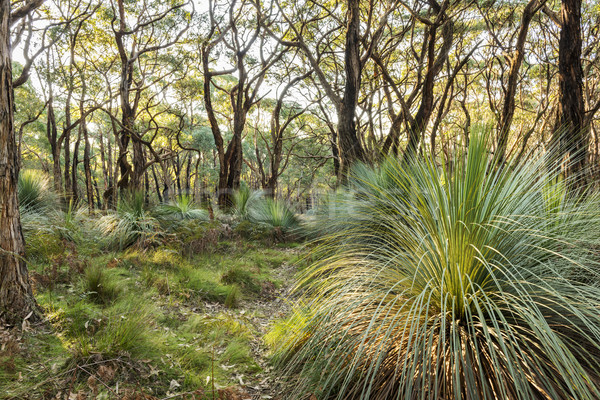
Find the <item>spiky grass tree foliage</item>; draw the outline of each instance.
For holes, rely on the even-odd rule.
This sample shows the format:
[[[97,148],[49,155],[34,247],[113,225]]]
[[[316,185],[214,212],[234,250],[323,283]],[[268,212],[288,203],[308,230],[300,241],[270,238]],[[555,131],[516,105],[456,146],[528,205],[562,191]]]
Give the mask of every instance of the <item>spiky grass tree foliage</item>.
[[[108,246],[113,248],[124,249],[137,243],[143,242],[146,243],[151,242],[162,234],[158,220],[152,216],[151,212],[147,208],[145,201],[145,197],[143,192],[134,192],[119,201],[116,211],[111,212],[100,219],[99,226],[101,230],[108,240]]]
[[[47,249],[45,245],[51,243],[57,227],[55,223],[55,216],[59,212],[58,207],[59,203],[58,196],[49,188],[48,179],[42,174],[37,171],[29,170],[25,170],[20,173],[17,187],[19,203],[19,208],[21,215],[21,224],[27,245],[28,254],[38,254]]]
[[[249,220],[267,227],[281,230],[282,233],[289,232],[297,228],[299,224],[299,222],[295,214],[284,201],[270,198],[261,198],[253,204],[249,211]]]
[[[565,185],[544,170],[545,160],[537,158],[500,167],[492,163],[484,139],[472,138],[468,153],[456,155],[451,171],[426,158],[404,164],[391,159],[376,169],[361,167],[351,181],[351,195],[345,196],[330,218],[324,218],[319,223],[332,227],[318,254],[327,255],[309,269],[300,285],[302,310],[310,309],[308,321],[290,328],[277,345],[284,373],[298,379],[289,398],[302,398],[313,392],[320,399],[600,399],[600,297],[597,256],[599,223],[598,196],[592,194],[574,201],[567,194]]]
[[[233,196],[233,214],[238,218],[242,220],[248,220],[250,210],[254,204],[264,195],[262,191],[254,191],[244,185],[235,192]]]
[[[56,195],[49,187],[47,178],[35,171],[25,170],[20,173],[17,186],[20,212],[29,212],[34,211],[40,213],[46,213],[57,207],[58,203],[58,199]]]
[[[181,195],[176,197],[175,201],[168,204],[163,204],[157,208],[157,215],[164,220],[192,220],[209,221],[208,211],[196,207],[196,205],[193,200],[192,196],[186,195]]]

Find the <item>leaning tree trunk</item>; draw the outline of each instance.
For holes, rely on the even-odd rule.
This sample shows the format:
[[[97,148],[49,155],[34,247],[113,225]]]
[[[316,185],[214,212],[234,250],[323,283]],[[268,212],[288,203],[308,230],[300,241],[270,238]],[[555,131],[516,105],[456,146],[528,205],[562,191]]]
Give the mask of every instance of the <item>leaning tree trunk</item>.
[[[0,320],[12,325],[19,324],[28,315],[32,312],[31,318],[37,319],[37,307],[28,278],[28,274],[24,256],[25,252],[23,235],[20,222],[17,191],[18,177],[17,153],[15,138],[13,109],[14,105],[12,81],[10,38],[10,0],[0,0]]]
[[[582,46],[581,27],[581,0],[562,0],[561,19],[562,23],[559,46],[559,82],[560,88],[559,97],[559,126],[556,127],[554,140],[561,158],[568,157],[565,172],[568,177],[578,177],[574,182],[579,187],[585,185],[585,171],[587,163],[589,140],[589,130],[584,123],[583,74],[581,59]]]
[[[535,14],[546,1],[530,0],[525,7],[521,20],[521,24],[516,44],[514,51],[506,56],[509,68],[508,80],[503,103],[502,111],[498,125],[499,131],[496,150],[496,157],[500,162],[504,162],[506,154],[510,130],[515,112],[515,105],[519,76],[519,72],[525,56],[525,46],[530,24]]]

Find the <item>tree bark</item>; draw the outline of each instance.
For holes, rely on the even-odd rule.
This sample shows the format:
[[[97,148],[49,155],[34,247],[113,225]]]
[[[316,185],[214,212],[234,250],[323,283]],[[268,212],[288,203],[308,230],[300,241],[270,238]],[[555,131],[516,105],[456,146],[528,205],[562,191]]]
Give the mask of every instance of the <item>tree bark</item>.
[[[359,0],[348,0],[348,23],[346,35],[345,58],[346,83],[344,90],[344,95],[338,107],[338,135],[339,145],[341,152],[341,159],[342,173],[345,175],[352,164],[356,161],[365,161],[365,152],[358,138],[356,127],[356,111],[360,90],[361,83],[362,67],[360,51],[360,39],[359,35],[360,23],[360,17]]]
[[[54,188],[55,192],[59,194],[62,193],[62,177],[60,159],[61,146],[58,140],[57,126],[53,104],[53,93],[50,85],[50,93],[48,102],[47,119],[47,137],[51,147],[53,162],[53,172]]]
[[[21,227],[17,192],[18,178],[18,169],[14,125],[14,104],[12,80],[10,33],[10,13],[11,5],[10,0],[0,0],[0,320],[11,325],[18,325],[30,314],[30,321],[39,319],[38,310],[29,281],[26,263],[24,258],[25,254],[24,238]]]
[[[93,186],[90,162],[91,158],[90,156],[91,148],[89,140],[89,133],[85,121],[82,121],[81,125],[83,133],[84,139],[84,167],[85,177],[86,191],[88,203],[90,214],[94,208],[94,197]]]
[[[581,58],[582,47],[581,24],[581,0],[563,0],[561,10],[561,29],[559,47],[559,63],[558,67],[559,87],[559,112],[558,125],[555,130],[554,141],[561,159],[568,158],[564,171],[568,177],[577,177],[573,183],[579,187],[585,185],[585,170],[587,166],[589,139],[589,127],[584,125],[583,72]]]
[[[82,125],[80,124],[78,132],[73,151],[73,160],[71,168],[71,199],[74,205],[79,202],[79,192],[77,175],[79,163],[79,150],[82,134]]]

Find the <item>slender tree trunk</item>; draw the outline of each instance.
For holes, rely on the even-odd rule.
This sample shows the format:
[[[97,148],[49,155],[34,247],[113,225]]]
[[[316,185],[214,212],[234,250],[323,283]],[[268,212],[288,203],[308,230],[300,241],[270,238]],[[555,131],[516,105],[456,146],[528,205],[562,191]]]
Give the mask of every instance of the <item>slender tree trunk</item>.
[[[97,204],[98,209],[105,209],[105,208],[101,200],[101,198],[98,183],[96,178],[92,176],[92,180],[94,189],[96,194]]]
[[[52,90],[51,88],[48,102],[47,119],[47,137],[51,147],[53,162],[53,174],[54,188],[55,192],[59,194],[62,193],[62,177],[60,159],[61,145],[58,141],[58,137],[57,128],[53,103],[53,97]]]
[[[122,109],[123,115],[122,120],[123,128],[119,133],[119,151],[118,164],[120,175],[120,179],[117,185],[120,191],[130,189],[130,180],[132,171],[132,167],[127,158],[130,139],[129,129],[133,129],[133,121],[128,114],[128,107],[122,104]],[[124,101],[122,97],[121,101]]]
[[[172,186],[171,178],[168,167],[167,162],[163,160],[163,161],[159,162],[163,173],[163,185],[164,189],[163,194],[163,200],[166,204],[167,203],[171,200],[173,191]]]
[[[185,182],[185,191],[188,196],[192,195],[191,194],[191,177],[192,169],[191,171],[192,165],[192,154],[191,152],[188,156],[186,167]]]
[[[78,177],[79,153],[79,149],[82,135],[83,125],[80,123],[78,131],[77,139],[75,142],[73,153],[73,161],[71,170],[72,176],[72,186],[71,193],[72,199],[74,204],[77,204],[79,200]]]
[[[434,95],[435,79],[441,70],[448,57],[449,52],[452,46],[453,32],[453,23],[448,20],[442,24],[442,33],[443,41],[436,58],[436,39],[439,27],[435,25],[430,26],[428,30],[427,54],[427,69],[424,81],[421,98],[421,104],[413,120],[410,125],[408,133],[408,143],[404,155],[404,161],[416,155],[422,135],[426,129],[434,109]]]
[[[130,184],[132,189],[138,191],[142,189],[143,178],[145,169],[146,160],[144,154],[144,146],[142,142],[136,137],[132,137],[133,159],[133,166],[131,184]]]
[[[72,198],[71,165],[71,161],[70,142],[71,134],[70,129],[68,131],[63,133],[64,137],[64,179],[65,197],[67,205]],[[68,105],[66,108],[66,121],[67,126],[70,125],[70,108]]]
[[[182,194],[181,177],[181,166],[179,154],[178,153],[173,161],[173,162],[175,174],[175,181],[177,188],[177,194],[180,195]]]
[[[101,166],[103,178],[103,194],[112,186],[109,179],[110,161],[108,164],[108,169],[107,167],[106,150],[104,144],[104,139],[103,134],[101,129],[99,135],[99,148],[101,160]],[[102,203],[103,209],[106,209],[107,204],[106,200]],[[98,202],[101,203],[101,199],[98,195]]]
[[[36,321],[39,317],[38,310],[29,281],[27,268],[24,257],[25,253],[24,239],[21,227],[17,192],[18,176],[18,169],[14,125],[14,104],[12,78],[10,34],[10,17],[11,5],[10,0],[0,0],[0,320],[11,325],[19,325],[21,321],[31,313],[30,319]]]
[[[92,178],[90,162],[90,154],[91,150],[89,140],[89,134],[86,123],[85,121],[82,121],[81,126],[83,131],[84,137],[84,166],[86,189],[87,199],[90,212],[94,209],[94,198]]]
[[[500,162],[504,160],[507,147],[509,134],[515,110],[515,102],[519,73],[525,54],[524,49],[531,20],[535,14],[546,0],[542,0],[541,4],[538,0],[530,0],[523,11],[519,33],[514,52],[506,56],[509,66],[509,72],[507,85],[504,99],[503,106],[498,128],[499,133],[496,150],[496,156]]]
[[[150,202],[150,196],[151,194],[150,189],[150,185],[148,173],[147,169],[144,173],[144,178],[145,196],[145,200],[146,204],[149,204]]]
[[[156,171],[154,164],[151,168],[154,182],[155,184],[156,192],[160,203],[163,203],[163,199],[161,193],[161,191],[159,183],[156,172]]]

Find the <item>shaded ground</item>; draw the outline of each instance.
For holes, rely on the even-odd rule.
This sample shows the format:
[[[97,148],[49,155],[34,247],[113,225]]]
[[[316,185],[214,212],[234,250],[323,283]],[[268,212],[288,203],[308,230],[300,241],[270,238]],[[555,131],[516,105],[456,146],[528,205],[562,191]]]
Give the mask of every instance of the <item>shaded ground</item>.
[[[271,322],[287,313],[288,306],[284,299],[292,282],[300,252],[295,245],[270,245],[260,242],[232,240],[222,241],[198,254],[166,246],[151,250],[107,253],[66,245],[57,257],[43,257],[29,263],[38,301],[45,311],[48,320],[44,326],[28,327],[22,333],[0,330],[0,399],[231,399],[277,399],[277,395],[266,349],[262,339]]]

